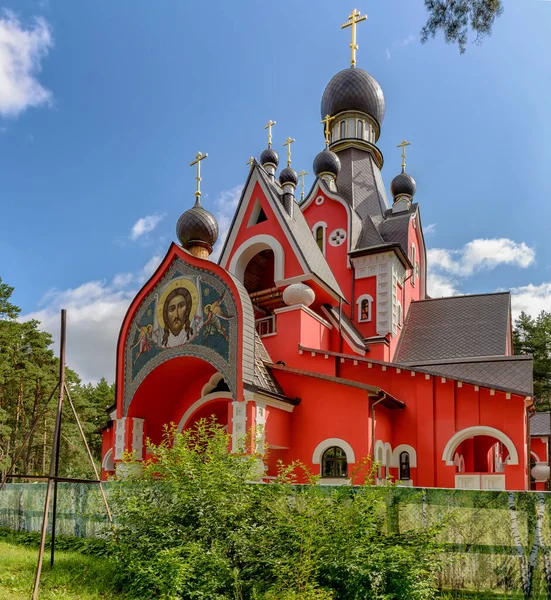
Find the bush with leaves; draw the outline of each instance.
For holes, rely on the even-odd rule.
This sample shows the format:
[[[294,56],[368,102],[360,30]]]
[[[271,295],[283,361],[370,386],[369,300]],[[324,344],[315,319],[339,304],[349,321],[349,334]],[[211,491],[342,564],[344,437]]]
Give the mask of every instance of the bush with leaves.
[[[417,599],[433,597],[437,548],[434,542],[435,532],[423,530],[401,533],[393,531],[388,522],[387,490],[367,485],[353,488],[346,486],[329,488],[316,485],[314,479],[301,464],[281,465],[278,478],[272,483],[264,485],[252,483],[259,475],[259,457],[248,453],[233,454],[229,452],[230,438],[216,422],[202,420],[192,429],[179,433],[169,428],[160,446],[149,445],[153,457],[142,465],[140,474],[121,482],[114,499],[118,534],[122,552],[119,556],[121,582],[126,589],[144,598],[293,600],[383,598]],[[298,475],[310,483],[296,486]]]

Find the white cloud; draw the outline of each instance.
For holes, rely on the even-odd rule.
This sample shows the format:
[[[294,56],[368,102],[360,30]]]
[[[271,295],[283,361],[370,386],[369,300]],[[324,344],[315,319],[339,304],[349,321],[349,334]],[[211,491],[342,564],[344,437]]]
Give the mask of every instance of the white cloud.
[[[405,38],[399,41],[394,42],[394,46],[400,47],[404,47],[416,42],[417,42],[418,38],[418,36],[414,34],[410,34]]]
[[[226,238],[243,189],[243,185],[239,185],[220,193],[215,202],[216,209],[214,215],[218,223],[219,229],[218,241],[214,251],[210,258],[214,261],[217,261],[224,244]]]
[[[164,217],[164,215],[154,214],[139,219],[133,226],[130,233],[130,239],[134,241],[142,236],[147,234],[153,231],[162,220]]]
[[[516,287],[511,289],[512,298],[511,299],[513,319],[517,318],[522,310],[535,318],[542,310],[551,311],[551,282],[547,282],[539,285],[529,284],[525,286]]]
[[[458,294],[459,292],[454,281],[450,278],[436,273],[429,273],[427,281],[427,293],[432,298],[452,296]]]
[[[41,69],[41,61],[48,53],[53,44],[53,40],[50,28],[46,20],[41,17],[35,18],[29,27],[25,27],[12,11],[4,11],[0,20],[0,117],[15,117],[30,107],[34,107],[51,103],[52,99],[52,92],[44,87],[36,78]]]
[[[391,54],[388,48],[386,48],[385,50],[385,54],[388,61],[389,60],[391,59]]]
[[[55,351],[58,352],[60,320],[60,312],[63,307],[67,309],[67,364],[76,371],[85,382],[97,382],[102,376],[113,382],[115,376],[117,339],[124,316],[139,287],[150,277],[162,259],[162,255],[154,255],[138,273],[122,273],[116,275],[111,283],[104,281],[88,281],[74,288],[61,291],[54,289],[46,293],[39,304],[40,309],[32,313],[21,316],[21,320],[36,319],[41,322],[41,328],[53,334],[56,345]]]
[[[162,255],[156,254],[149,260],[143,268],[140,279],[144,281],[151,277],[161,262],[163,257]]]
[[[425,227],[423,227],[423,231],[424,235],[430,235],[436,232],[436,224],[434,223],[430,223],[432,224],[429,224]]]
[[[428,262],[432,270],[443,272],[460,277],[467,277],[479,271],[493,269],[500,265],[509,265],[525,268],[533,264],[535,260],[535,250],[524,243],[518,243],[506,238],[497,238],[493,239],[476,239],[466,244],[462,249],[452,250],[436,248],[428,250],[427,254]]]

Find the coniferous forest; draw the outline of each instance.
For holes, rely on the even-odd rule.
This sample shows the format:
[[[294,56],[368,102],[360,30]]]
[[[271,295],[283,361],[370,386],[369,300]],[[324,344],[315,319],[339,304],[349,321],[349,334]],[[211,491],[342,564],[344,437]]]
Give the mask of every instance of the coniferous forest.
[[[14,289],[0,279],[0,481],[4,478],[15,454],[27,436],[33,423],[56,386],[59,376],[58,348],[54,347],[51,335],[40,328],[40,323],[35,320],[23,322],[19,320],[20,308],[12,303],[11,298]],[[101,448],[101,436],[94,432],[106,422],[106,409],[114,403],[114,386],[102,378],[97,384],[83,383],[76,372],[67,367],[66,374],[67,385],[86,434],[90,448],[99,465]],[[45,413],[38,423],[24,451],[14,467],[13,473],[46,474],[49,464],[58,393],[54,394]],[[89,477],[93,474],[85,448],[70,408],[67,404],[64,408],[60,453],[60,476]]]

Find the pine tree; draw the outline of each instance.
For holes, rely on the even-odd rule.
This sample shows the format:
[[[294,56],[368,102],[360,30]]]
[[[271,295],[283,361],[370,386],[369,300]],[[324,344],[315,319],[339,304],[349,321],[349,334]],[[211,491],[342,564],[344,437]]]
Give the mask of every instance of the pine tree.
[[[465,52],[470,28],[475,35],[474,43],[479,43],[490,34],[496,18],[503,13],[502,0],[425,0],[425,7],[429,13],[429,17],[421,32],[421,40],[423,44],[430,38],[434,38],[439,31],[443,32],[446,43],[457,43],[461,54]]]
[[[533,355],[534,401],[537,410],[551,410],[551,313],[542,311],[535,319],[523,312],[516,321],[513,333],[513,339],[515,354]]]

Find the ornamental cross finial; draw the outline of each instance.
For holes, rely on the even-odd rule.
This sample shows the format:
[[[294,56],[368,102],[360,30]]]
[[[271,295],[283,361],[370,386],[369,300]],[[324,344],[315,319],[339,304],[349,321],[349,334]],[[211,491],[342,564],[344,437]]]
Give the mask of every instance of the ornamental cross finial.
[[[289,167],[291,164],[291,144],[295,142],[296,140],[289,137],[288,137],[286,141],[283,145],[283,146],[287,146],[287,166]]]
[[[367,15],[361,15],[360,11],[354,8],[346,23],[341,26],[342,29],[349,27],[351,27],[352,33],[352,40],[350,44],[350,47],[352,51],[351,62],[351,66],[354,67],[356,66],[356,52],[359,47],[356,41],[356,24],[367,19]]]
[[[264,128],[268,130],[268,148],[271,148],[272,144],[272,126],[276,125],[276,121],[269,120],[267,124]]]
[[[304,198],[305,192],[305,184],[304,180],[305,176],[309,174],[309,173],[303,170],[297,175],[301,178],[301,200],[305,199]]]
[[[196,204],[199,204],[201,195],[200,184],[202,180],[200,172],[201,171],[200,166],[202,160],[208,157],[208,153],[203,154],[199,151],[196,156],[194,161],[190,162],[190,166],[196,165],[196,190],[195,194],[196,198]]]
[[[247,161],[246,165],[250,166],[251,167],[253,166],[254,160],[255,160],[253,156],[252,155],[249,159],[249,161]]]
[[[335,119],[334,115],[332,118],[328,113],[323,120],[320,122],[326,126],[324,127],[325,133],[325,143],[327,148],[329,146],[330,138],[330,130],[329,126],[331,121]]]
[[[402,147],[402,163],[401,168],[402,166],[402,172],[405,172],[406,162],[406,155],[405,150],[406,146],[412,145],[411,144],[411,142],[406,142],[408,141],[404,140],[399,144],[397,146],[398,148]]]

